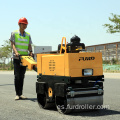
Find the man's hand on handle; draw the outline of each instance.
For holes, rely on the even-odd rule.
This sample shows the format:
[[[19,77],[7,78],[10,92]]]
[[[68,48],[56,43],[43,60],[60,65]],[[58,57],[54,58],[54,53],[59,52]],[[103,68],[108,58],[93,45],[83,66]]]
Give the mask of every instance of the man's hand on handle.
[[[17,57],[20,55],[17,51],[15,54],[16,58]]]
[[[29,55],[32,57],[34,57],[34,55],[31,51]]]

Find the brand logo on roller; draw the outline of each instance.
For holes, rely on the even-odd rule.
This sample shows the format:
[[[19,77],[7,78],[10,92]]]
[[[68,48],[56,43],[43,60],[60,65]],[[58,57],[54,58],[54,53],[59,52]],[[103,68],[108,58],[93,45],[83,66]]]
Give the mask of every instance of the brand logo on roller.
[[[79,61],[83,61],[81,60],[86,61],[95,60],[95,57],[79,57]]]

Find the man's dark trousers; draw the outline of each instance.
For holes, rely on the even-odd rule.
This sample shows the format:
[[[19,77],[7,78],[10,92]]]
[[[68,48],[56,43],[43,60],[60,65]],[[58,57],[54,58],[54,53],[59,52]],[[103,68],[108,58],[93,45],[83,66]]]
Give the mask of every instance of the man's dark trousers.
[[[16,59],[13,60],[14,68],[14,82],[16,94],[17,95],[19,96],[22,95],[23,88],[24,80],[25,73],[26,71],[26,67],[25,66],[21,66],[20,64],[20,60]]]

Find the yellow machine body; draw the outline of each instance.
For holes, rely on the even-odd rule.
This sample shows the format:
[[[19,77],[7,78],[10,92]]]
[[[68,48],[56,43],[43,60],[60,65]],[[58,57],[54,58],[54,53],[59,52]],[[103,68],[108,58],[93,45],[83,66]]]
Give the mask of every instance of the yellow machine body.
[[[28,56],[21,56],[21,61],[23,66],[27,66],[29,70],[32,70],[34,65],[36,68],[37,66],[37,62],[34,62],[36,61],[32,58],[34,57]]]
[[[60,113],[67,114],[73,111],[75,110],[73,110],[68,108],[68,105],[72,106],[79,105],[86,105],[90,106],[97,107],[97,105],[103,105],[103,96],[104,92],[103,88],[104,74],[103,76],[102,57],[102,53],[100,52],[88,52],[84,50],[80,49],[80,45],[83,46],[83,44],[78,43],[78,47],[72,43],[68,45],[68,43],[66,46],[66,39],[64,36],[61,43],[60,51],[58,50],[54,55],[53,52],[48,52],[48,54],[44,53],[45,54],[37,54],[37,63],[32,57],[28,56],[21,56],[21,62],[23,66],[27,66],[29,68],[28,69],[37,71],[37,79],[36,86],[37,100],[40,107],[45,108],[43,109],[49,108],[55,105],[57,109]],[[65,45],[63,45],[63,40],[65,40]],[[69,49],[70,46],[71,52]]]
[[[93,76],[103,75],[102,60],[102,53],[98,52],[99,53],[82,52],[80,53],[72,53],[58,54],[54,55],[50,54],[37,54],[37,62],[38,74],[46,75],[63,76],[80,77],[85,77],[82,74],[82,69],[93,69]]]

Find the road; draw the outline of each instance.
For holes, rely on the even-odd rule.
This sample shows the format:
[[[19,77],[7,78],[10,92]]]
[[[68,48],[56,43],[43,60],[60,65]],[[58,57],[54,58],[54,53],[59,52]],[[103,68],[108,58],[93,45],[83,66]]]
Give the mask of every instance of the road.
[[[27,71],[24,84],[24,95],[28,97],[28,99],[26,100],[21,100],[15,101],[14,99],[15,95],[14,84],[14,80],[13,72],[0,72],[0,120],[57,120],[74,120],[99,120],[120,120],[120,73],[105,73],[104,92],[105,90],[104,99],[104,105],[109,105],[109,109],[105,109],[96,111],[90,111],[86,112],[72,113],[69,115],[65,115],[58,113],[58,111],[56,109],[46,110],[39,108],[36,97],[36,90],[35,86],[36,80],[36,75],[38,75],[34,72]]]

